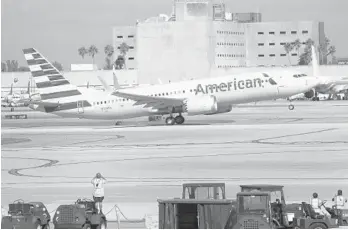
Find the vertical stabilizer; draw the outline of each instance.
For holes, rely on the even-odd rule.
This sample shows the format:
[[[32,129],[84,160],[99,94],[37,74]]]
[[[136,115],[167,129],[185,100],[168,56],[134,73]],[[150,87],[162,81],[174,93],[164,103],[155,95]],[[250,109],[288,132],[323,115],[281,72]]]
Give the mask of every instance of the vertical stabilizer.
[[[120,86],[117,78],[116,75],[114,65],[113,68],[113,76],[114,90],[116,90],[120,89]]]
[[[105,80],[105,79],[100,76],[98,76],[98,78],[102,84],[104,89],[105,89],[106,92],[112,92],[113,91],[111,87],[109,86]]]
[[[316,53],[315,47],[312,45],[311,49],[312,63],[313,72],[313,76],[320,76],[319,68],[319,64]]]

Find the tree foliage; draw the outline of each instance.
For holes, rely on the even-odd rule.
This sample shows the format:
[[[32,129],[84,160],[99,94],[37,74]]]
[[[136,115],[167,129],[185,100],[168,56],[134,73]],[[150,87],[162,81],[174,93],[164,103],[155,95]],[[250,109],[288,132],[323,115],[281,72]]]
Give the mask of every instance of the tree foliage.
[[[84,59],[84,57],[87,53],[88,55],[88,50],[84,47],[80,47],[78,50],[79,55]]]
[[[61,65],[62,64],[56,61],[55,60],[52,64],[57,70],[62,71],[63,71],[63,66]]]
[[[99,52],[98,48],[94,45],[91,45],[88,50],[89,57],[90,56],[91,56],[93,61],[93,65],[95,61],[94,59],[95,55]]]
[[[105,60],[106,64],[104,68],[104,69],[109,70],[113,69],[112,68],[112,60],[111,60],[114,53],[114,49],[112,45],[106,45],[104,48],[104,52],[106,55],[106,56]]]

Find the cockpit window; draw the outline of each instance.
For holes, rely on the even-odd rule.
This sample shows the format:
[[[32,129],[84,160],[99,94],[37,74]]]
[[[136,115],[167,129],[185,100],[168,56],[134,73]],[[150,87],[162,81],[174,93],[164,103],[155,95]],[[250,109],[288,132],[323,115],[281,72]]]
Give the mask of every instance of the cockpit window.
[[[269,80],[270,84],[274,85],[278,85],[277,84],[271,77]]]
[[[294,75],[293,76],[293,77],[298,78],[303,77],[308,75],[304,74],[296,74]]]
[[[265,74],[267,73],[262,73],[264,77],[270,78],[269,77],[269,75]]]

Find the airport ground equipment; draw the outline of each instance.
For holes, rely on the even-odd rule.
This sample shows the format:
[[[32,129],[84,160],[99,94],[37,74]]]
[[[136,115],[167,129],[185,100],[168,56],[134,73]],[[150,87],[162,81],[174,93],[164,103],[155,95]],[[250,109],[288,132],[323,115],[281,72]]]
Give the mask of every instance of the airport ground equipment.
[[[45,206],[42,202],[30,202],[26,203],[22,200],[17,200],[9,205],[8,216],[2,217],[1,229],[24,229],[49,228],[50,215]]]
[[[331,216],[329,217],[316,213],[310,204],[303,202],[302,203],[303,216],[301,217],[295,217],[293,222],[293,226],[294,228],[305,229],[321,229],[334,228],[338,228],[342,226],[348,226],[348,210],[346,209],[340,211],[336,210],[338,209],[325,207],[326,200],[325,202],[324,200],[322,205],[323,205],[328,212],[329,212]]]
[[[69,205],[60,205],[57,209],[53,218],[53,223],[55,228],[64,229],[86,229],[95,228],[106,229],[107,225],[107,221],[104,214],[98,214],[97,210],[95,207],[95,202],[89,199],[78,199],[75,204]]]
[[[27,114],[11,114],[9,115],[5,115],[4,119],[5,118],[6,119],[27,119]]]
[[[158,200],[159,208],[159,229],[223,229],[229,217],[231,212],[236,212],[232,209],[234,208],[233,201],[231,200],[201,199],[171,199],[167,200]]]
[[[183,183],[182,199],[226,199],[225,190],[225,183]]]

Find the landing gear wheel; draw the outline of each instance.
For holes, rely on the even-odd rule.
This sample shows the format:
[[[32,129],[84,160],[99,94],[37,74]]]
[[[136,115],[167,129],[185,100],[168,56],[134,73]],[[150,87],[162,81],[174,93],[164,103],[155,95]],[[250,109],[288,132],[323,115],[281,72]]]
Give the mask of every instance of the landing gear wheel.
[[[167,117],[165,121],[166,125],[174,125],[175,123],[175,119],[172,117]]]
[[[289,110],[294,110],[294,105],[290,104],[288,107]]]
[[[324,224],[320,223],[315,223],[309,226],[311,227],[308,228],[313,229],[327,229],[327,228]]]
[[[183,124],[185,122],[185,118],[183,116],[179,115],[180,116],[176,116],[175,119],[175,123],[179,124]]]

